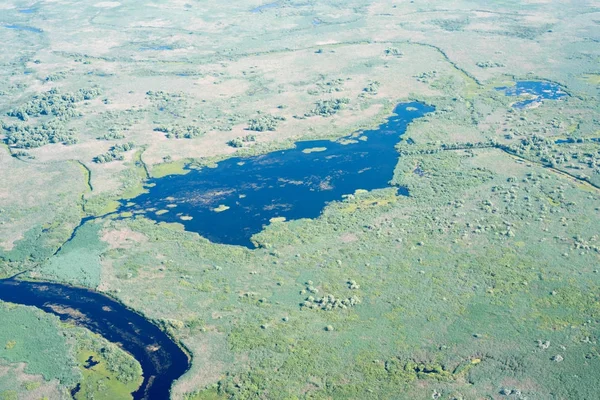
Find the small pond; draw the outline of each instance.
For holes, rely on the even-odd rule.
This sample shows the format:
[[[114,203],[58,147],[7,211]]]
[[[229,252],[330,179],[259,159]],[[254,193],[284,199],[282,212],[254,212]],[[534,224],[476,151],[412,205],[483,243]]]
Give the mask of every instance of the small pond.
[[[546,81],[518,81],[515,86],[507,87],[499,87],[495,90],[503,91],[506,96],[519,96],[527,97],[525,100],[519,101],[512,105],[517,109],[524,109],[539,104],[545,100],[557,100],[568,95],[558,84]]]

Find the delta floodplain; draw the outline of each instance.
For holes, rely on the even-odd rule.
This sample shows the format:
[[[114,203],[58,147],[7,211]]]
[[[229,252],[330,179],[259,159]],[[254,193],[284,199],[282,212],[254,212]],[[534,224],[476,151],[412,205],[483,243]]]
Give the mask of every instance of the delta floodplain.
[[[48,1],[8,0],[0,3],[0,168],[0,279],[0,340],[0,399],[151,399],[152,373],[129,344],[186,366],[168,379],[172,399],[596,399],[600,390],[600,49],[600,5],[595,1],[401,1],[383,0],[277,1],[243,0]],[[160,329],[150,336],[123,331],[113,338],[84,307],[60,298],[36,304],[33,300],[70,291],[82,302],[99,297],[119,305],[96,311],[108,321],[126,314]],[[27,302],[5,288],[19,283],[33,291]]]

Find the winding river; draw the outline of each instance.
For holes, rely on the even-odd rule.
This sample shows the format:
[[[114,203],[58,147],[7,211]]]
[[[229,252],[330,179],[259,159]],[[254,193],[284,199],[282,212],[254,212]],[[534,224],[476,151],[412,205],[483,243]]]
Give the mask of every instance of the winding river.
[[[15,279],[0,280],[0,300],[13,303],[37,307],[45,311],[58,316],[62,321],[71,321],[100,335],[109,341],[120,344],[123,349],[129,353],[140,363],[144,376],[143,382],[138,390],[133,393],[134,399],[168,399],[172,383],[186,372],[190,364],[190,357],[171,338],[155,325],[142,316],[107,296],[91,290],[53,283],[24,281]]]

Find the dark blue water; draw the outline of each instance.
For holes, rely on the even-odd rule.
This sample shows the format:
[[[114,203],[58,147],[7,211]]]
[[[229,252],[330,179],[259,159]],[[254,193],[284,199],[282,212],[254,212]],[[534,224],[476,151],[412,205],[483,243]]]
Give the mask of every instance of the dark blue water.
[[[508,96],[519,96],[528,95],[533,96],[526,100],[517,102],[512,106],[517,109],[523,109],[535,104],[541,103],[544,100],[557,100],[568,95],[562,90],[561,86],[552,82],[542,81],[518,81],[514,87],[498,87],[497,90],[502,91]]]
[[[37,33],[41,33],[44,31],[41,29],[29,26],[12,24],[13,25],[5,25],[6,28],[11,29],[25,31]]]
[[[298,142],[295,148],[247,158],[234,157],[221,162],[217,168],[206,168],[191,171],[185,175],[173,175],[149,181],[148,192],[132,200],[134,204],[123,205],[119,211],[142,211],[148,218],[158,221],[183,223],[186,230],[196,232],[213,242],[254,248],[251,237],[269,224],[271,219],[283,217],[287,220],[318,217],[328,202],[342,199],[343,195],[352,194],[358,189],[370,190],[388,187],[398,160],[398,155],[395,146],[411,121],[433,111],[433,107],[414,102],[397,105],[393,116],[376,129],[356,133],[345,138],[355,140],[350,144],[322,140]],[[170,210],[162,215],[155,214],[155,210]],[[400,194],[408,195],[406,189],[400,188]],[[183,221],[181,217],[193,217]]]
[[[49,313],[57,315],[61,320],[73,322],[103,336],[111,342],[120,344],[123,349],[131,354],[141,365],[144,377],[143,383],[133,395],[134,399],[168,399],[172,383],[186,372],[190,364],[189,357],[170,337],[153,324],[140,315],[108,297],[88,289],[79,288],[53,283],[24,281],[13,279],[0,279],[0,300],[8,302],[37,307]],[[75,310],[76,312],[60,312],[61,308]]]

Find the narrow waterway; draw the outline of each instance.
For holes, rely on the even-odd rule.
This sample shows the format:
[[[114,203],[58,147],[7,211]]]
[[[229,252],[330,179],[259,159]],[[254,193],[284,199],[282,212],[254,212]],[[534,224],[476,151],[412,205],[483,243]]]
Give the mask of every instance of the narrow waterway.
[[[147,319],[107,296],[91,290],[53,283],[24,281],[15,279],[0,280],[0,300],[13,303],[37,307],[47,312],[58,316],[62,321],[71,321],[100,335],[109,341],[118,344],[140,363],[144,376],[143,383],[133,395],[135,399],[168,399],[172,383],[186,372],[190,364],[190,357],[170,337]]]

